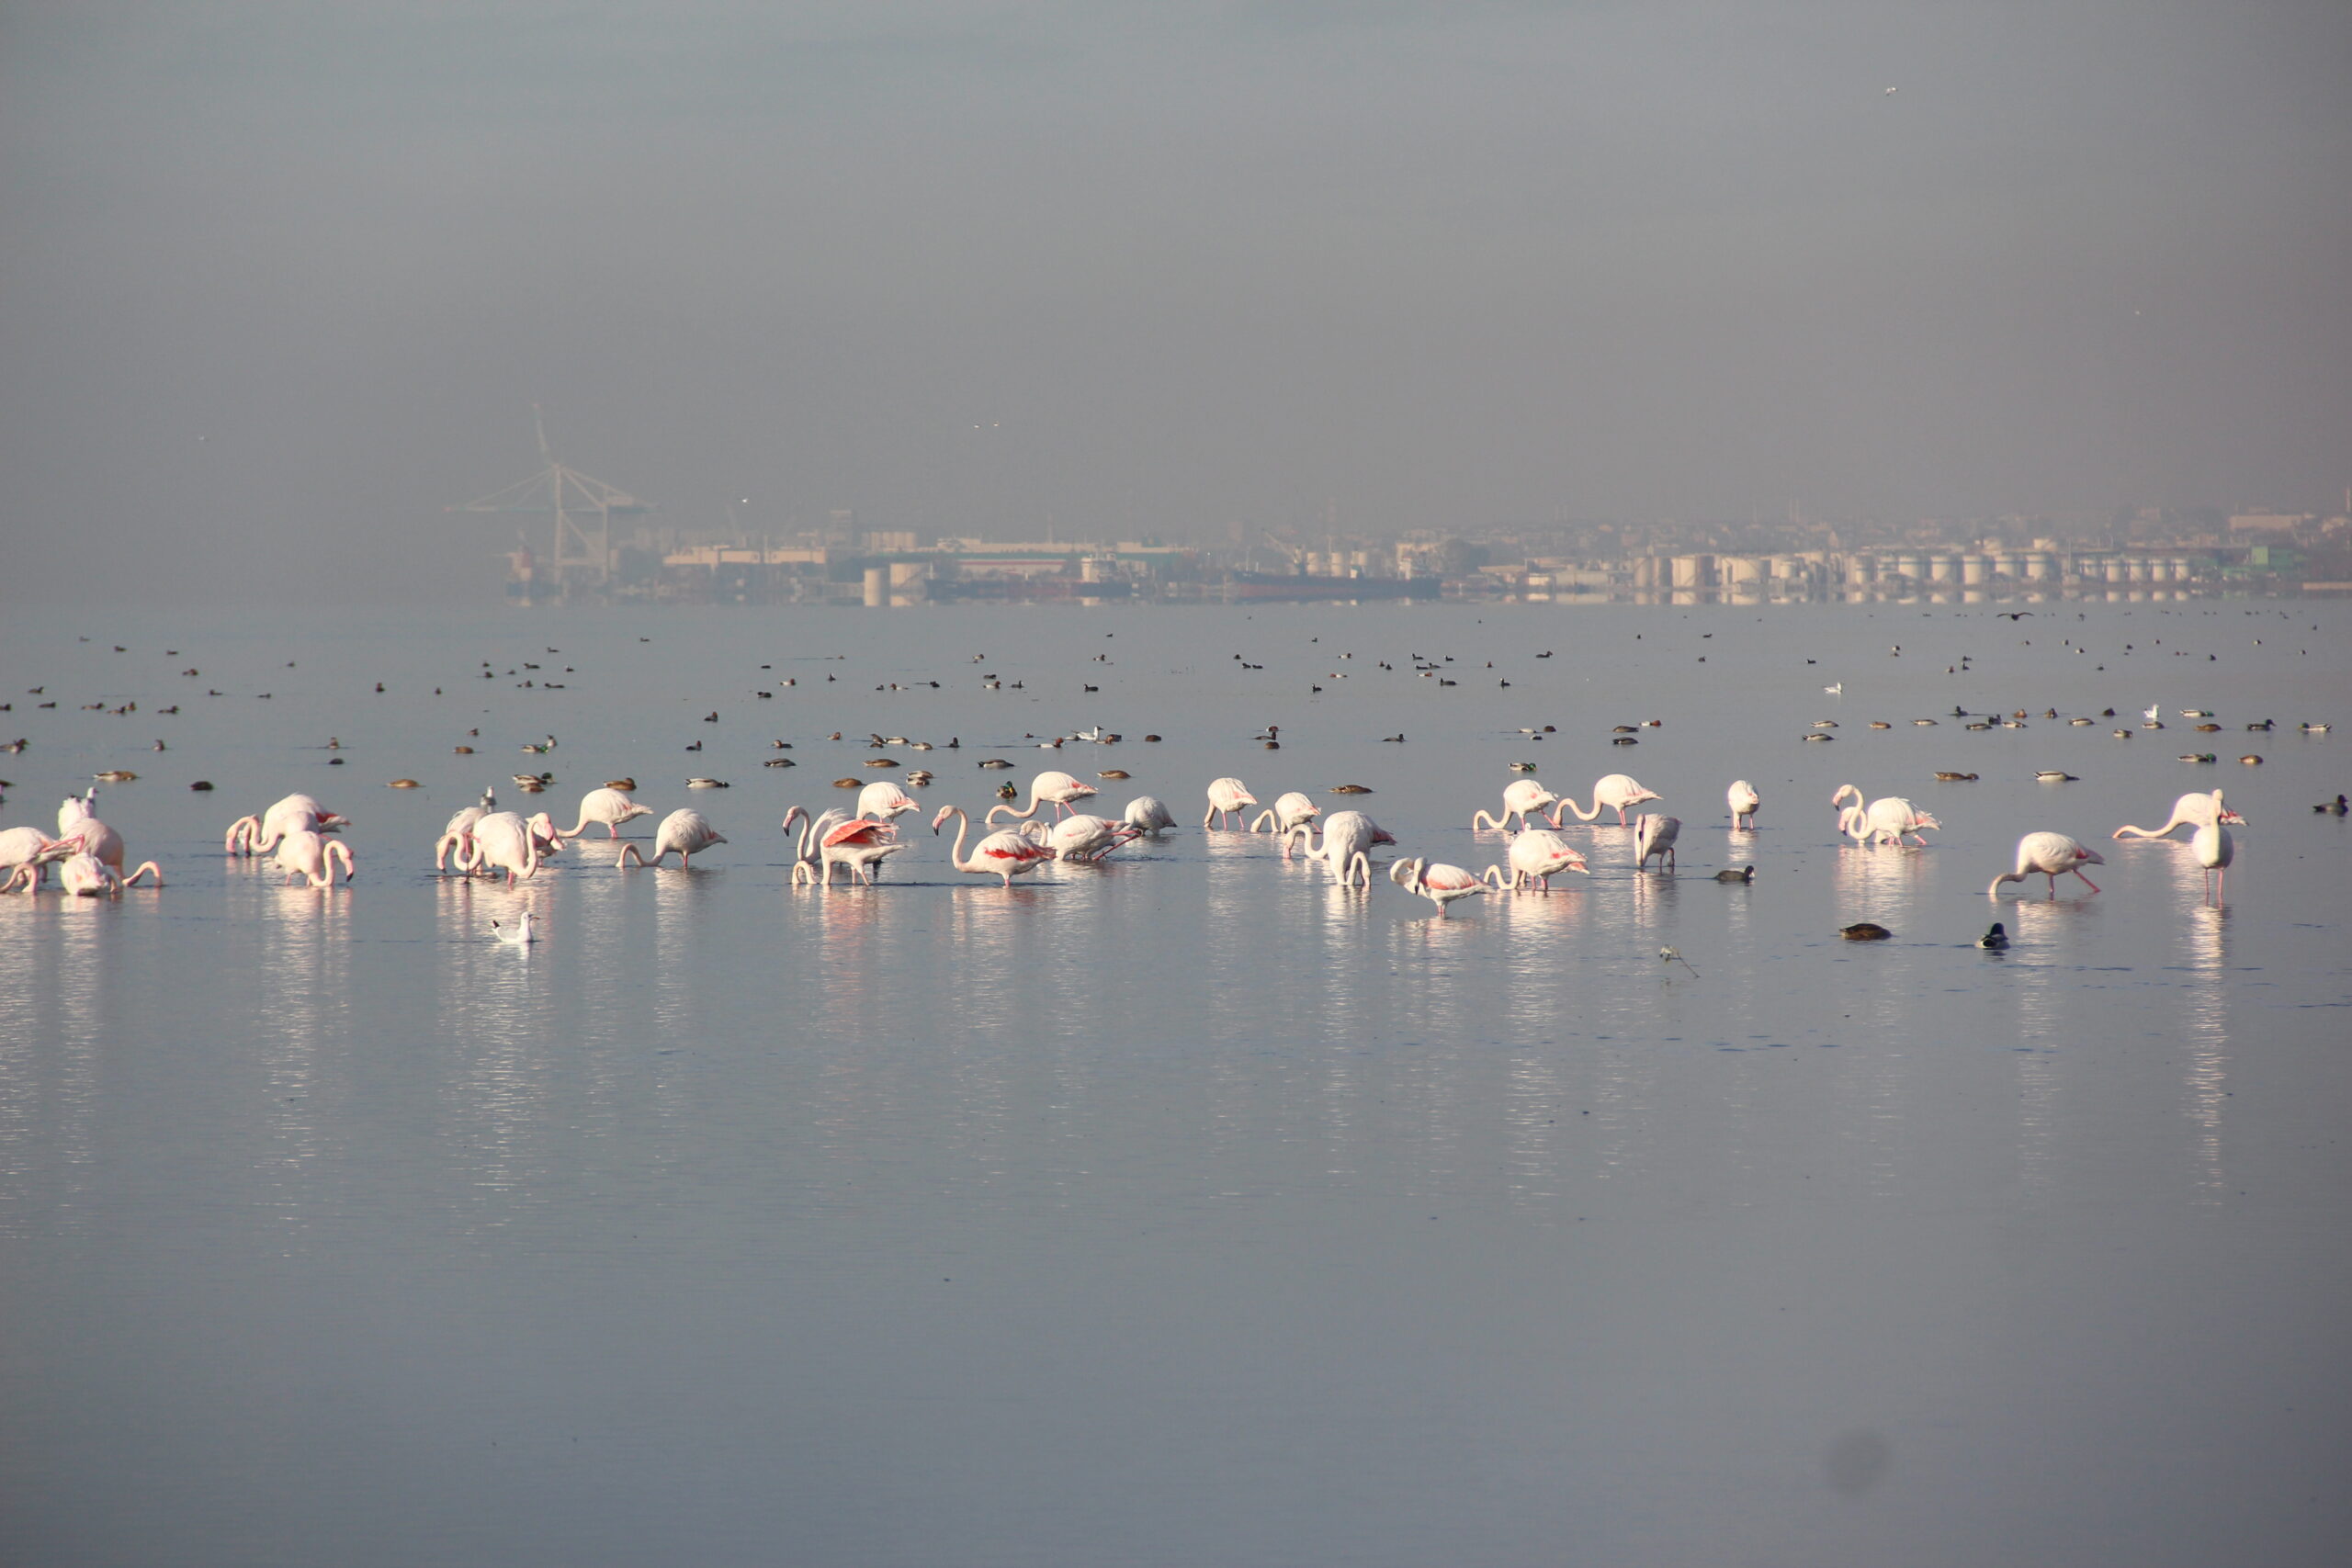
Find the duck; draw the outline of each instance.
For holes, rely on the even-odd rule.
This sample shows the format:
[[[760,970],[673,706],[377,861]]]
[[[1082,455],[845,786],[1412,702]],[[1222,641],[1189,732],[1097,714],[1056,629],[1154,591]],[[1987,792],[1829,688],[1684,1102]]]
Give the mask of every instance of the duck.
[[[634,778],[626,776],[605,781],[602,787],[628,792],[633,792],[638,786]]]
[[[418,780],[403,777],[390,781],[387,787],[397,789],[414,789],[422,787]]]
[[[2040,783],[2078,782],[2080,777],[2060,770],[2041,770],[2034,774]]]
[[[2251,766],[2263,765],[2264,758],[2258,754],[2250,753],[2241,756],[2238,760],[2241,764]]]
[[[2180,761],[2194,763],[2211,763],[2217,761],[2217,753],[2183,753],[2178,758]]]
[[[1933,777],[1942,782],[1976,782],[1980,776],[1976,773],[1949,771],[1936,771]]]
[[[1353,784],[1348,784],[1330,787],[1329,793],[1344,795],[1369,795],[1375,792],[1370,787]]]
[[[1741,869],[1725,869],[1715,874],[1714,880],[1724,884],[1752,884],[1756,869],[1752,864]]]
[[[1894,934],[1888,929],[1871,922],[1860,922],[1839,929],[1839,934],[1845,940],[1855,942],[1876,942],[1889,939]]]
[[[722,789],[731,787],[726,781],[706,776],[695,776],[686,780],[686,787],[690,789]],[[857,781],[852,779],[849,783],[854,785],[857,785]]]
[[[2340,817],[2347,815],[2347,810],[2352,810],[2352,806],[2348,806],[2346,796],[2340,793],[2333,801],[2315,805],[2312,809],[2316,813],[2335,815]]]
[[[2009,940],[2003,923],[1997,921],[1991,924],[1989,929],[1977,942],[1975,945],[1988,951],[2006,951],[2009,945]]]

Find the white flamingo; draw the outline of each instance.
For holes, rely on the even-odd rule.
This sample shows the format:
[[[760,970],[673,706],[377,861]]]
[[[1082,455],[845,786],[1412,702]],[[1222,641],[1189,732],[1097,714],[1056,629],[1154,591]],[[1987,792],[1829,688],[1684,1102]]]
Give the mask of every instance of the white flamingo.
[[[1921,829],[1940,829],[1940,822],[1903,797],[1885,796],[1864,807],[1860,791],[1851,784],[1841,785],[1831,800],[1833,807],[1840,807],[1850,795],[1852,804],[1839,810],[1839,828],[1859,841],[1873,844],[1889,840],[1900,848],[1906,834],[1918,837],[1920,848],[1927,845]]]
[[[830,828],[817,845],[818,863],[796,860],[791,879],[796,886],[811,879],[831,886],[833,870],[837,865],[848,872],[852,879],[873,886],[875,867],[887,858],[910,847],[894,839],[894,829],[888,824],[856,817]]]
[[[2168,820],[2160,828],[2153,829],[2126,825],[2116,829],[2112,836],[2116,840],[2131,837],[2158,839],[2165,837],[2181,826],[2202,828],[2218,824],[2245,825],[2245,818],[2223,804],[2223,790],[2217,788],[2209,793],[2193,791],[2177,798]]]
[[[1571,872],[1590,875],[1584,856],[1555,830],[1532,828],[1512,837],[1506,853],[1510,867],[1509,891],[1518,892],[1530,880],[1548,895],[1550,875]],[[1500,865],[1488,867],[1486,879],[1498,889],[1503,888],[1504,869]]]
[[[1136,797],[1128,803],[1123,815],[1124,822],[1138,830],[1139,834],[1156,839],[1177,824],[1166,805],[1156,796],[1147,795]]]
[[[682,869],[690,869],[691,854],[729,840],[718,833],[700,813],[690,808],[679,808],[662,819],[656,831],[654,855],[649,860],[641,853],[635,842],[627,842],[615,864],[617,869],[631,863],[658,866],[669,852],[679,852]]]
[[[1293,828],[1319,816],[1319,806],[1306,794],[1293,791],[1281,795],[1272,807],[1261,812],[1250,824],[1250,832],[1273,831],[1286,836]]]
[[[1749,781],[1743,779],[1735,781],[1727,789],[1726,795],[1734,830],[1753,829],[1755,816],[1760,806],[1760,796]]]
[[[933,819],[932,828],[935,835],[951,816],[959,821],[958,832],[949,853],[950,864],[958,871],[978,874],[998,874],[1008,890],[1012,876],[1031,872],[1054,858],[1054,851],[1013,829],[1001,829],[989,833],[974,845],[970,859],[965,858],[964,846],[969,825],[967,816],[960,806],[943,807]]]
[[[639,817],[653,815],[653,808],[635,802],[626,791],[609,785],[586,792],[581,802],[577,820],[573,828],[563,831],[562,836],[570,839],[581,836],[592,823],[602,823],[608,828],[608,841],[618,837],[617,827]]]
[[[1677,869],[1675,850],[1680,826],[1679,818],[1669,816],[1645,814],[1636,818],[1637,869],[1646,870],[1649,860],[1657,856],[1662,863],[1662,868],[1670,872]]]
[[[2227,827],[2218,820],[2199,828],[2191,839],[2192,852],[2204,871],[2207,902],[2219,901],[2224,895],[2226,871],[2234,859],[2234,840]]]
[[[287,832],[301,828],[323,834],[336,831],[348,825],[348,819],[325,808],[312,797],[297,792],[280,799],[257,817],[250,816],[239,819],[229,828],[224,845],[227,852],[243,855],[268,854]]]
[[[1056,816],[1066,814],[1071,802],[1094,795],[1097,789],[1068,773],[1056,771],[1045,771],[1035,777],[1030,787],[1030,802],[1025,809],[1016,810],[1008,803],[989,808],[983,825],[995,823],[1001,812],[1009,818],[1032,819],[1042,803],[1051,803],[1057,807]]]
[[[788,834],[797,819],[805,824],[797,842],[793,883],[797,886],[817,874],[821,868],[830,881],[830,867],[824,867],[819,852],[825,835],[843,823],[854,819],[852,811],[842,807],[832,807],[812,818],[803,807],[797,805],[789,808],[781,827]]]
[[[2003,882],[2023,882],[2030,874],[2041,873],[2049,878],[2049,897],[2054,899],[2055,876],[2071,872],[2096,894],[2101,890],[2079,868],[2086,863],[2104,863],[2102,857],[2070,836],[2052,831],[2037,831],[2023,836],[2018,842],[2015,870],[1996,876],[1987,889],[1988,897],[1996,897]]]
[[[28,891],[39,891],[47,864],[62,861],[81,850],[79,837],[51,838],[37,828],[27,826],[0,830],[0,873],[6,873],[5,880],[0,880],[0,892],[14,892],[21,882]]]
[[[480,802],[453,814],[435,846],[435,872],[445,872],[453,854],[461,869],[470,853],[475,826],[496,807],[494,792],[486,789]]]
[[[493,874],[502,870],[507,874],[510,887],[519,880],[532,878],[546,857],[539,836],[520,814],[509,810],[485,814],[472,825],[469,846],[457,858],[458,868],[468,876],[486,868]]]
[[[1340,885],[1371,886],[1370,849],[1378,844],[1395,844],[1395,839],[1364,813],[1347,809],[1321,820],[1321,845],[1316,842],[1317,823],[1303,823],[1285,836],[1285,853],[1292,840],[1300,843],[1306,859],[1324,861]]]
[[[877,821],[887,822],[904,813],[920,810],[920,803],[894,781],[877,781],[865,785],[859,794],[855,815]]]
[[[338,863],[347,884],[355,874],[353,857],[348,846],[340,840],[327,839],[312,829],[297,829],[284,834],[277,846],[272,869],[286,873],[289,881],[299,876],[314,887],[332,887]]]
[[[1506,786],[1502,793],[1502,813],[1498,817],[1482,809],[1476,812],[1471,825],[1474,831],[1487,829],[1508,829],[1515,817],[1520,829],[1527,829],[1530,817],[1539,815],[1546,807],[1558,804],[1559,798],[1534,779],[1520,779]]]
[[[1210,828],[1221,815],[1228,818],[1224,826],[1229,829],[1243,818],[1243,807],[1259,804],[1240,780],[1229,776],[1213,780],[1206,789],[1209,809],[1204,820],[1204,829]]]
[[[1047,828],[1042,824],[1025,823],[1022,830],[1032,839],[1047,846],[1060,861],[1095,863],[1139,834],[1128,825],[1085,813],[1075,813]]]
[[[1563,825],[1562,812],[1573,811],[1580,821],[1591,822],[1605,809],[1615,808],[1621,827],[1626,824],[1625,811],[1628,807],[1664,798],[1626,774],[1613,773],[1597,780],[1593,789],[1594,807],[1588,811],[1570,797],[1562,799],[1553,812],[1551,820],[1555,829]]]
[[[126,878],[119,871],[85,850],[69,854],[59,865],[60,885],[67,894],[79,897],[117,897],[126,888],[136,885],[141,877],[153,874],[155,887],[164,886],[160,867],[153,861],[144,862]]]
[[[1398,861],[1389,873],[1391,880],[1434,903],[1442,919],[1447,916],[1449,904],[1461,899],[1487,893],[1490,887],[1477,876],[1460,867],[1444,863],[1430,864],[1421,858]]]

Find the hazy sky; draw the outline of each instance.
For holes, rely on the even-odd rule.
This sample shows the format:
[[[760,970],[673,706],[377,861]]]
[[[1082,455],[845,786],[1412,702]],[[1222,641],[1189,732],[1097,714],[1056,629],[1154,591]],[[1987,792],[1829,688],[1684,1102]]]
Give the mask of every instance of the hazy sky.
[[[782,527],[851,505],[874,527],[1189,536],[1337,513],[1366,531],[1576,516],[1916,515],[2173,503],[2334,505],[2352,474],[2352,8],[2341,0],[1461,4],[501,3],[0,0],[0,595],[153,596],[494,592],[510,528],[439,511],[531,472],[533,401],[573,464],[664,504],[678,524]]]

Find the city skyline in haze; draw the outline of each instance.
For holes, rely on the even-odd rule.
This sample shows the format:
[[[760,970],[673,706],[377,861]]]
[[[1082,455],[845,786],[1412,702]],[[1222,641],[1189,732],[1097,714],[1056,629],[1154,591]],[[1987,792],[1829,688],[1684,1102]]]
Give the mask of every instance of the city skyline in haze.
[[[785,532],[848,507],[876,528],[1022,537],[1044,528],[1216,543],[1231,524],[1385,534],[1567,518],[1915,517],[2171,507],[2333,507],[2348,481],[2352,123],[2338,83],[2352,56],[2352,14],[2330,4],[1687,5],[582,5],[427,7],[349,4],[0,5],[0,502],[7,595],[254,600],[282,592],[390,599],[499,590],[506,523],[443,513],[534,470],[533,404],[564,460],[662,505],[671,523]]]

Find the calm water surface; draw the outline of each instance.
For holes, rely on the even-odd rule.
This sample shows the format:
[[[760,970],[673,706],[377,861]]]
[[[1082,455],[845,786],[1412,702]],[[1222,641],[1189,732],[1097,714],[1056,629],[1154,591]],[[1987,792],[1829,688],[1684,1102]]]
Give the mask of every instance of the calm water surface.
[[[0,1556],[21,1564],[2197,1563],[2346,1561],[2347,1089],[2352,1084],[2347,821],[2310,808],[2352,784],[2344,738],[2294,728],[2352,716],[2352,615],[2337,605],[2152,605],[1717,609],[1490,607],[367,614],[135,621],[100,612],[15,614],[0,630],[10,826],[117,766],[99,809],[169,884],[108,903],[0,899]],[[994,785],[1048,765],[1172,806],[1175,835],[1005,890],[952,872],[921,816],[875,889],[791,888],[785,808],[834,805],[876,734],[936,741],[926,803],[992,804]],[[1483,868],[1506,840],[1467,828],[1518,760],[1563,794],[1631,772],[1684,822],[1678,876],[1634,874],[1630,829],[1574,828],[1593,874],[1432,913],[1387,882],[1350,894],[1260,837],[1200,830],[1211,777],[1369,809],[1409,852]],[[730,840],[685,870],[623,871],[592,837],[517,891],[434,875],[432,840],[486,785],[551,768],[550,810],[623,773],[657,813],[692,803]],[[320,893],[219,852],[228,820],[299,788],[352,817],[357,883]],[[2108,839],[2217,784],[2248,818],[2220,908],[2185,844]],[[2021,832],[2050,827],[2100,848],[2099,886],[1984,890]],[[1925,852],[1846,847],[1827,800],[1847,781],[1938,815]],[[1723,789],[1744,776],[1766,797],[1757,833],[1728,833]],[[2027,728],[1966,731],[1952,708],[2028,710]],[[502,947],[487,923],[530,908],[543,942]],[[1098,723],[1125,743],[1035,748]],[[2017,940],[2005,956],[1970,945],[1996,917]],[[1896,932],[1869,947],[1836,936],[1862,919]]]

